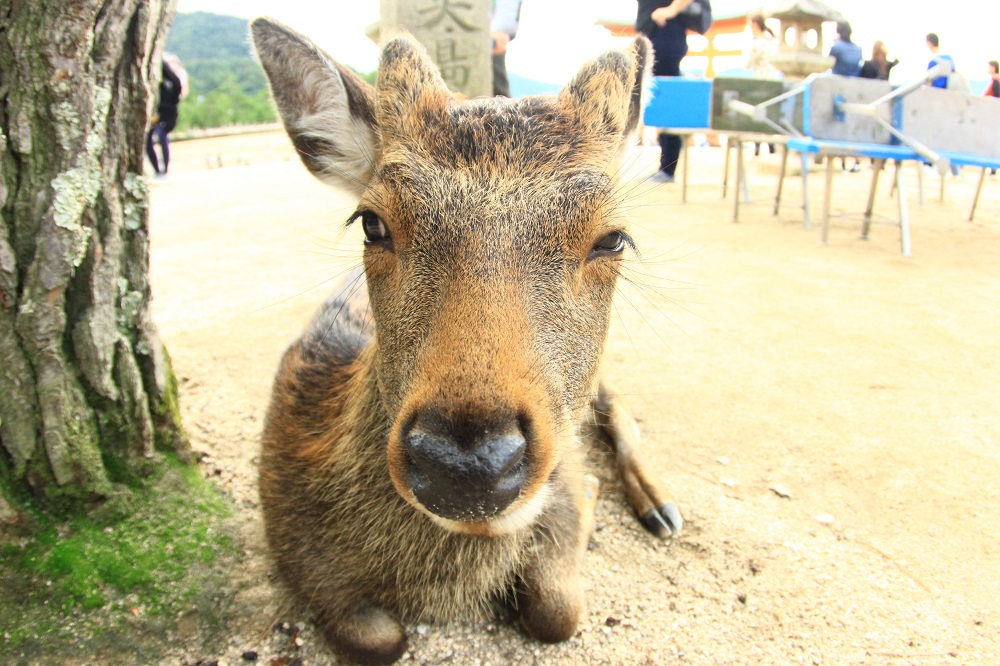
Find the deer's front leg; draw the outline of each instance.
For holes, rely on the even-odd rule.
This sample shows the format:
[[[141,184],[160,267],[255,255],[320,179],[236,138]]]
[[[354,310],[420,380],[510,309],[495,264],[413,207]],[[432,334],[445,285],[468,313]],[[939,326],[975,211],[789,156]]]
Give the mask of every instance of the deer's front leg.
[[[584,608],[584,598],[581,579],[582,565],[594,527],[594,514],[599,483],[596,477],[588,474],[573,488],[567,489],[566,501],[555,505],[537,528],[535,545],[530,561],[522,575],[522,583],[517,596],[518,608],[523,626],[536,639],[546,642],[560,642],[572,637]]]
[[[367,665],[382,665],[394,663],[402,656],[408,646],[405,631],[398,621],[387,612],[375,606],[368,605],[351,611],[335,615],[326,614],[318,617],[316,623],[331,648],[339,655],[354,662]]]
[[[668,538],[679,533],[684,522],[675,502],[649,471],[642,454],[638,426],[622,400],[610,390],[605,383],[600,382],[597,395],[592,404],[598,423],[609,436],[615,448],[616,461],[629,501],[640,521],[649,531],[661,538]]]

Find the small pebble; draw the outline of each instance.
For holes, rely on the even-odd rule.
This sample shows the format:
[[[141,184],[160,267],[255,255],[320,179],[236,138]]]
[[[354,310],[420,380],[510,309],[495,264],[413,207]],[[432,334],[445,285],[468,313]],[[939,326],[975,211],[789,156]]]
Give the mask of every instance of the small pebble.
[[[242,652],[241,658],[245,661],[255,662],[258,658],[258,652],[251,650]]]
[[[773,484],[769,486],[770,490],[777,495],[782,498],[791,498],[791,494],[786,488],[786,487],[780,484]]]
[[[820,523],[824,525],[829,525],[833,523],[835,519],[831,514],[827,513],[820,513],[815,516],[815,519]]]

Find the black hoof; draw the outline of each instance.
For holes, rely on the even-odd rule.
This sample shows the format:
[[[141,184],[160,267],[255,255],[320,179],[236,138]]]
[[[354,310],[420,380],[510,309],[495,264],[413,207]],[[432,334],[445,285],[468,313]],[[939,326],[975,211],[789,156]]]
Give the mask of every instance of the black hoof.
[[[662,504],[658,509],[648,511],[640,517],[640,521],[646,529],[661,539],[667,539],[680,533],[683,525],[683,520],[678,509],[673,502]]]

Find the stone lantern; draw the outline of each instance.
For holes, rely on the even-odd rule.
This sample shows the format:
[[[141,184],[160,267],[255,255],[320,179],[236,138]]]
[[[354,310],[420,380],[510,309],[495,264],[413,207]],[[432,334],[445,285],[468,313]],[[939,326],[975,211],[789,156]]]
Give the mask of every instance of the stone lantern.
[[[844,21],[843,14],[817,0],[776,0],[765,5],[762,12],[765,17],[778,19],[781,23],[778,50],[769,56],[770,63],[785,75],[786,80],[800,80],[814,73],[826,71],[833,66],[835,58],[822,54],[821,24],[827,21]]]

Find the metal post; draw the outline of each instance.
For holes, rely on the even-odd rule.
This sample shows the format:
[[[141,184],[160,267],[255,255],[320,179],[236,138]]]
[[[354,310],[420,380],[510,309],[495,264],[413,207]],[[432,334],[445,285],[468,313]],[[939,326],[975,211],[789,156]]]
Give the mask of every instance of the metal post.
[[[805,230],[811,230],[811,219],[809,199],[808,181],[809,163],[809,155],[804,151],[800,153],[801,159],[802,201],[803,199],[804,227]]]
[[[681,173],[682,183],[682,203],[687,203],[688,172],[689,170],[689,160],[690,134],[686,133],[681,135],[682,145],[683,169]]]
[[[985,178],[987,170],[987,168],[983,166],[980,176],[977,187],[972,204],[968,220],[972,223],[974,216]]]
[[[745,157],[743,147],[743,141],[741,137],[739,142],[740,146],[737,152],[741,162],[740,165],[740,170],[741,178],[736,187],[742,186],[745,202],[750,205],[751,201],[749,192],[746,166],[744,161]]]
[[[722,198],[725,199],[727,195],[728,176],[728,172],[730,161],[730,151],[732,147],[732,137],[728,134],[726,140],[725,156],[722,187]]]
[[[895,178],[896,178],[898,198],[901,248],[902,254],[907,257],[911,256],[910,239],[907,212],[906,194],[903,188],[902,175],[902,161],[897,160]]]
[[[873,214],[874,202],[880,172],[884,163],[885,159],[876,159],[873,163],[873,174],[865,213],[861,233],[861,239],[867,240]]]
[[[740,199],[739,184],[744,177],[743,171],[744,167],[743,146],[742,140],[736,141],[736,190],[734,194],[733,222],[736,223],[739,221],[739,213]]]
[[[821,241],[822,244],[827,244],[828,240],[828,233],[832,195],[832,188],[834,169],[834,156],[826,155],[826,173],[825,192],[823,209]]]
[[[779,210],[783,187],[783,183],[785,176],[789,150],[786,144],[782,144],[782,151],[783,151],[775,199],[773,213],[776,217],[779,213]]]
[[[924,163],[918,160],[914,162],[917,166],[918,174],[918,201],[920,206],[924,207]]]

